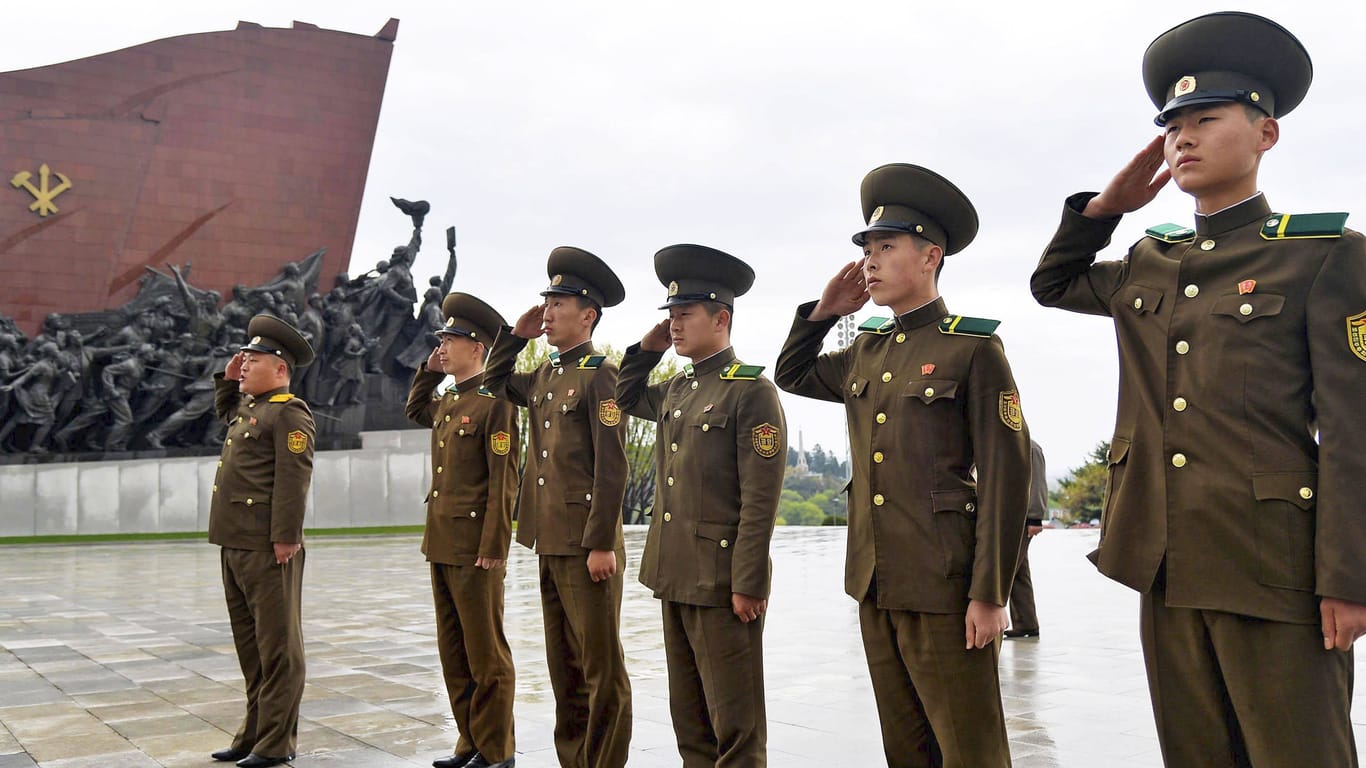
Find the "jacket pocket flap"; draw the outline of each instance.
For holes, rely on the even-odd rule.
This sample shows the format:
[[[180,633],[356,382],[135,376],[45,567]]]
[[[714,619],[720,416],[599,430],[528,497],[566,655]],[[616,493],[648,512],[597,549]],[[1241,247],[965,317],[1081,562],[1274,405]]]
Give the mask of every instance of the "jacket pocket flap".
[[[975,516],[977,510],[976,501],[976,494],[974,489],[950,490],[932,491],[932,503],[934,512],[939,513],[957,512],[971,516]]]
[[[958,384],[957,380],[941,379],[915,379],[908,382],[902,393],[903,397],[917,397],[927,404],[942,399],[953,399],[956,395]]]
[[[458,423],[454,425],[454,432],[456,436],[463,437],[470,437],[479,434],[479,424],[474,422],[469,423]]]
[[[1274,499],[1288,501],[1305,510],[1313,508],[1316,494],[1316,473],[1308,472],[1279,472],[1275,473],[1257,473],[1252,476],[1255,498],[1259,501]]]
[[[861,397],[866,390],[869,381],[867,378],[855,376],[850,378],[846,386],[847,391],[851,397]]]
[[[1130,448],[1130,440],[1119,437],[1114,437],[1111,442],[1108,452],[1108,463],[1112,466],[1123,462]]]
[[[578,408],[579,404],[579,397],[567,397],[563,399],[549,402],[548,405],[553,409],[563,413],[575,412]]]
[[[733,543],[739,526],[720,523],[697,522],[696,527],[696,534],[698,538],[704,539],[715,542],[722,547],[728,547]]]
[[[1259,293],[1243,295],[1230,294],[1218,297],[1211,310],[1211,314],[1231,317],[1243,324],[1259,318],[1277,315],[1282,311],[1285,299],[1282,295],[1270,293]]]
[[[261,495],[245,493],[239,493],[237,494],[231,494],[229,498],[232,503],[241,504],[248,506],[269,506],[270,502],[270,497]]]
[[[724,429],[728,421],[728,414],[724,413],[704,413],[693,422],[691,426],[708,431],[711,429]]]
[[[576,491],[567,491],[564,496],[564,502],[567,504],[578,504],[591,506],[592,500],[592,495],[591,490],[580,490]]]
[[[1142,285],[1134,284],[1120,294],[1121,305],[1138,314],[1149,313],[1155,313],[1162,302],[1164,295],[1160,289]]]

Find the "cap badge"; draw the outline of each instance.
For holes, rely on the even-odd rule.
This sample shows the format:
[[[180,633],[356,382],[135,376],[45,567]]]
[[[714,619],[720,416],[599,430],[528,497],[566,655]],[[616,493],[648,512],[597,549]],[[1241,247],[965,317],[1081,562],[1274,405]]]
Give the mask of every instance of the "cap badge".
[[[1174,88],[1174,96],[1178,97],[1195,91],[1197,83],[1194,76],[1188,75],[1178,80]]]
[[[258,335],[252,338],[250,343],[254,345],[258,345],[262,342],[262,337]]]
[[[445,323],[445,327],[450,327],[454,326],[455,322],[455,318],[452,317],[447,319]]]
[[[551,282],[551,286],[556,286],[560,285],[563,281],[563,275],[557,274],[552,277]]]
[[[874,209],[871,215],[868,222],[870,225],[881,219],[884,213],[884,206],[879,206]]]
[[[1238,283],[1238,289],[1239,295],[1244,295],[1252,293],[1254,291],[1256,284],[1256,280],[1252,279],[1244,280]]]
[[[671,297],[677,296],[679,292],[679,287],[677,281],[671,281],[668,286],[668,296]]]

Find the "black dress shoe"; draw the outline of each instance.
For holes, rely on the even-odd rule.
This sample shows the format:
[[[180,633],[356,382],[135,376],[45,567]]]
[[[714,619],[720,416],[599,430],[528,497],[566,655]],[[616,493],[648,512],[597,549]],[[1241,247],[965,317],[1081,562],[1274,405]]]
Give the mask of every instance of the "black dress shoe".
[[[476,754],[471,761],[466,764],[464,768],[513,768],[515,765],[515,757],[511,757],[506,760],[493,763],[490,762],[480,754]]]
[[[240,768],[267,768],[288,763],[294,759],[294,755],[273,758],[267,757],[263,757],[252,753],[235,763]]]
[[[466,768],[478,755],[477,751],[462,755],[454,755],[436,759],[432,764],[434,768]]]
[[[1012,639],[1034,637],[1039,637],[1040,633],[1039,628],[1027,629],[1012,629],[1007,630],[1003,633],[1005,638]]]
[[[249,750],[243,749],[236,749],[232,747],[211,753],[212,760],[226,762],[236,762],[246,757],[250,754]]]

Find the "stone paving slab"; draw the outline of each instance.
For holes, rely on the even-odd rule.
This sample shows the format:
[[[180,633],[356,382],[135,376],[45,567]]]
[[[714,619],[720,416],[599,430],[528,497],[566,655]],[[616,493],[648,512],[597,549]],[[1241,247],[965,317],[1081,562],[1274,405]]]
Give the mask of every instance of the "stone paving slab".
[[[223,603],[216,547],[197,542],[6,547],[0,560],[0,768],[134,768],[214,765],[207,752],[226,746],[242,714],[242,685]],[[304,615],[309,671],[301,712],[298,767],[412,768],[449,752],[456,739],[437,658],[428,574],[416,536],[316,540],[309,545]],[[1014,762],[1018,768],[1160,766],[1137,633],[1137,596],[1099,576],[1082,557],[1095,545],[1095,531],[1049,531],[1030,546],[1043,638],[1005,642],[999,668]],[[770,766],[883,765],[878,724],[858,633],[856,605],[842,593],[844,529],[781,528],[774,539],[774,590],[765,631]],[[634,581],[644,530],[631,530],[622,634],[635,697],[631,767],[650,768],[679,765],[670,722],[658,603]],[[516,723],[519,767],[554,768],[553,698],[548,687],[534,555],[514,546],[507,585],[507,631],[517,667]],[[1358,695],[1353,712],[1359,742],[1366,734],[1366,703]]]

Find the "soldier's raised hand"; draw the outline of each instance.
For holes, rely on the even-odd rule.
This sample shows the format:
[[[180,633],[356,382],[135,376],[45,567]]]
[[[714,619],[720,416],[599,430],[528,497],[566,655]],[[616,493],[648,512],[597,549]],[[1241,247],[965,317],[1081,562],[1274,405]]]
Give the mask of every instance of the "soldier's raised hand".
[[[236,381],[241,379],[241,371],[243,362],[245,357],[245,353],[239,351],[227,361],[224,371],[224,378],[228,380]]]
[[[827,284],[818,303],[808,316],[808,320],[817,321],[851,314],[862,308],[869,300],[863,269],[866,258],[845,264]]]
[[[1109,183],[1100,194],[1090,200],[1083,212],[1086,217],[1099,219],[1115,217],[1138,210],[1153,200],[1158,193],[1171,179],[1170,169],[1162,168],[1164,161],[1164,135],[1158,135],[1133,157],[1129,162]]]
[[[655,352],[663,352],[668,350],[672,345],[671,330],[671,320],[667,318],[654,326],[645,334],[640,343],[642,351]]]
[[[541,303],[534,306],[520,316],[513,328],[514,335],[526,339],[534,339],[544,334],[544,318],[545,304]]]
[[[440,373],[444,373],[440,358],[440,345],[433,350],[426,362],[426,370],[430,372]]]

